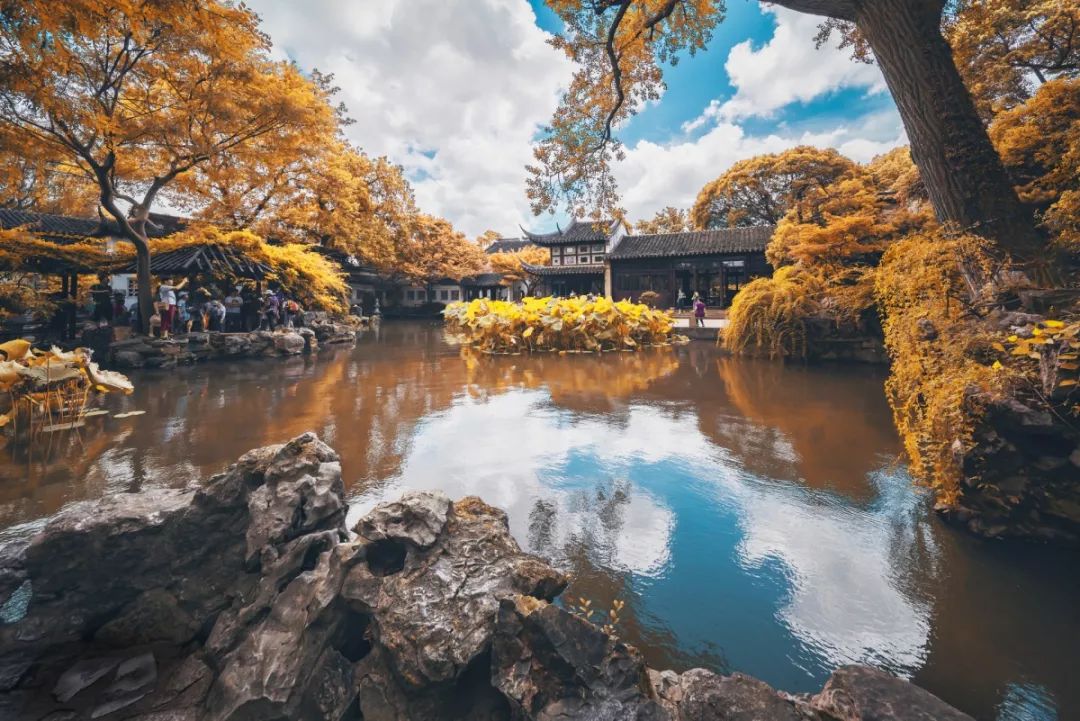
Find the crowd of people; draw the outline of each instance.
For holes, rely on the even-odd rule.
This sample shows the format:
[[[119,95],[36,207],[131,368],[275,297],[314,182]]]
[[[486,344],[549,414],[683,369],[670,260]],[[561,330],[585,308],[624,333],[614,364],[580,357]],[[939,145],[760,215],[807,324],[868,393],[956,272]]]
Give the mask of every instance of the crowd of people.
[[[215,285],[202,285],[189,291],[187,278],[178,282],[162,281],[154,294],[154,310],[149,320],[151,335],[162,337],[179,334],[207,331],[232,333],[259,330],[274,330],[280,327],[299,327],[303,325],[303,309],[296,299],[290,297],[280,288],[267,290],[260,295],[252,284],[231,286],[224,290]],[[107,276],[100,276],[98,282],[90,288],[92,321],[115,326],[130,325],[133,329],[139,327],[137,306],[128,307],[123,293],[114,292],[108,282]]]

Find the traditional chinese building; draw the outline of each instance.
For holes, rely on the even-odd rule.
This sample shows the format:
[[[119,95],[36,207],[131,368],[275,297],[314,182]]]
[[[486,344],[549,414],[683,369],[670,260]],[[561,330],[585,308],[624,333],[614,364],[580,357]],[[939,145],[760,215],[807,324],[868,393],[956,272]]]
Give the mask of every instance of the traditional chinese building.
[[[551,250],[550,266],[529,266],[528,270],[542,278],[540,292],[555,295],[604,294],[616,299],[637,300],[643,292],[652,291],[658,295],[657,306],[668,307],[679,305],[680,298],[686,303],[696,291],[710,306],[726,307],[741,287],[750,279],[772,273],[763,253],[774,228],[769,226],[641,235],[630,235],[619,221],[574,221],[567,229],[545,234],[526,233],[528,240]]]

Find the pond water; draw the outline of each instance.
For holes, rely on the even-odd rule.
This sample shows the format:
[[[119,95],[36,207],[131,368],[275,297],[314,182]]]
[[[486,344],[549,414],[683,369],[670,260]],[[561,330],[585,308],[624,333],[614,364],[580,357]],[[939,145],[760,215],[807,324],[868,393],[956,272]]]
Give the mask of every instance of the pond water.
[[[314,429],[341,454],[354,517],[407,489],[442,489],[454,498],[474,494],[506,510],[520,545],[566,568],[575,578],[565,597],[584,597],[605,611],[616,598],[625,601],[619,632],[659,668],[744,671],[788,691],[816,691],[833,668],[848,662],[870,663],[903,674],[980,719],[1037,721],[1080,718],[1080,578],[1077,552],[976,540],[940,523],[909,481],[882,392],[883,372],[849,367],[804,368],[722,357],[707,343],[654,351],[593,356],[473,357],[450,343],[436,324],[386,323],[355,346],[285,361],[248,361],[134,374],[135,395],[104,400],[110,411],[143,410],[141,417],[95,419],[72,447],[36,448],[37,457],[0,448],[0,539],[30,532],[66,502],[159,485],[177,486],[209,476],[249,449]]]

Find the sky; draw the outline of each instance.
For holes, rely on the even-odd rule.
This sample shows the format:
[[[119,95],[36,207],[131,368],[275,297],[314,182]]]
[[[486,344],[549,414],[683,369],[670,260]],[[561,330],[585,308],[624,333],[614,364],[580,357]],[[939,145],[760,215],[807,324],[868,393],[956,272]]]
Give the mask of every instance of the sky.
[[[274,55],[292,60],[303,69],[331,72],[354,121],[346,130],[351,141],[369,154],[386,156],[404,167],[423,211],[445,217],[471,238],[491,228],[506,236],[520,236],[519,226],[536,231],[552,230],[564,215],[532,216],[525,193],[526,164],[532,160],[532,144],[552,114],[573,70],[569,62],[546,43],[561,24],[541,0],[304,0],[249,0],[274,44]],[[649,217],[668,204],[688,209],[701,187],[741,159],[802,144],[834,148],[861,162],[906,142],[901,123],[878,68],[853,61],[846,50],[813,47],[818,18],[748,0],[729,0],[725,20],[716,29],[707,50],[665,69],[666,92],[620,130],[627,157],[614,168],[623,203],[632,221]]]

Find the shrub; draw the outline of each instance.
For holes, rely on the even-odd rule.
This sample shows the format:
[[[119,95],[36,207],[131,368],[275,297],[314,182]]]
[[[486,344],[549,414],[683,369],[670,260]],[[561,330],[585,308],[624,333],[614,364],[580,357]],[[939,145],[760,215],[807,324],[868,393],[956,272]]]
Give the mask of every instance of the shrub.
[[[654,291],[643,291],[638,298],[639,302],[651,308],[656,308],[660,298],[659,294]]]
[[[606,298],[526,298],[520,303],[483,299],[449,304],[443,314],[450,329],[461,333],[467,343],[484,352],[495,353],[512,353],[526,351],[592,352],[636,349],[640,347],[670,344],[676,337],[672,332],[674,321],[667,313],[625,301],[614,302]]]

